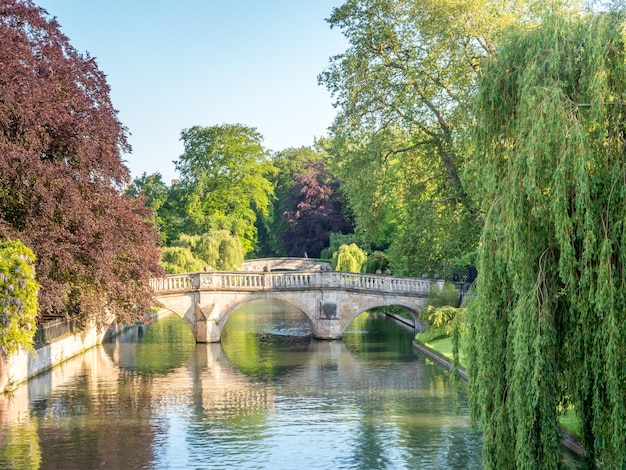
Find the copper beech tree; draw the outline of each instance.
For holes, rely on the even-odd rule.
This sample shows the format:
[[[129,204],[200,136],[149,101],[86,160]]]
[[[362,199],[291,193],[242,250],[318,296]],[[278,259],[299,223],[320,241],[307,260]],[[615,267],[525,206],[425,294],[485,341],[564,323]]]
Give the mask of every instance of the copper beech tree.
[[[353,228],[352,223],[344,214],[344,199],[340,189],[340,182],[324,165],[322,161],[306,163],[302,173],[294,174],[293,185],[286,194],[284,198],[285,209],[283,215],[290,227],[281,234],[283,248],[288,256],[310,256],[316,258],[320,256],[321,252],[329,243],[331,233],[349,233]]]
[[[109,86],[94,59],[77,52],[61,32],[59,23],[29,0],[1,0],[0,6],[0,239],[18,238],[36,254],[36,272],[41,288],[39,292],[40,321],[46,317],[68,317],[80,319],[102,320],[108,311],[121,320],[131,320],[150,306],[149,277],[160,273],[158,244],[159,239],[141,199],[123,196],[122,189],[130,178],[129,171],[122,162],[121,154],[130,150],[123,127],[109,98]]]

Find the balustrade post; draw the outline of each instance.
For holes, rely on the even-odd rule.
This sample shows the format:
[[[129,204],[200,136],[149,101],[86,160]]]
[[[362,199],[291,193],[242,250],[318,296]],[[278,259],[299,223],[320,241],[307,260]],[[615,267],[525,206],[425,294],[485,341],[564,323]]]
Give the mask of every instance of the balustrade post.
[[[320,273],[321,277],[320,287],[332,287],[336,288],[340,286],[341,280],[341,272],[334,272],[324,272]]]

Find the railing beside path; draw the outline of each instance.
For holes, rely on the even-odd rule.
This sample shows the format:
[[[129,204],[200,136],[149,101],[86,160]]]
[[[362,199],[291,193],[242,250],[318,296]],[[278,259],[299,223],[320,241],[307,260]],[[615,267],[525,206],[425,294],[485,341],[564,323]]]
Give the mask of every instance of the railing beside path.
[[[430,295],[432,285],[442,286],[443,281],[426,279],[393,277],[385,275],[364,274],[340,272],[309,271],[287,272],[216,272],[208,272],[168,275],[164,277],[151,280],[151,286],[156,293],[170,293],[197,290],[244,290],[248,291],[267,290],[338,289],[368,291],[379,293],[419,295]]]

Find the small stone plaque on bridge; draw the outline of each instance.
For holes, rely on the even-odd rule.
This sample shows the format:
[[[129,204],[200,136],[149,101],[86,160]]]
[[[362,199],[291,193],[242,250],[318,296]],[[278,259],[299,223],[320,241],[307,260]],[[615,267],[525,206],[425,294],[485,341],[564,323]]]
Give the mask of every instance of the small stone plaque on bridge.
[[[326,318],[327,319],[337,318],[337,307],[336,303],[327,302],[322,304],[322,312]]]

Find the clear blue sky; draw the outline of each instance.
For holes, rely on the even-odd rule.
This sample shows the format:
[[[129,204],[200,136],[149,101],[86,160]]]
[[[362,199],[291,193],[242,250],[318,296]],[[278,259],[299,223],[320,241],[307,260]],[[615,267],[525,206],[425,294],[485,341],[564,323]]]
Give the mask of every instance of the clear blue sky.
[[[33,0],[57,19],[63,32],[78,51],[96,58],[100,70],[106,74],[114,107],[119,111],[119,119],[129,130],[133,153],[122,156],[134,177],[144,173],[161,173],[166,183],[176,176],[173,162],[182,153],[181,130],[195,125],[208,126],[239,123],[256,128],[264,137],[264,146],[271,150],[312,145],[315,137],[325,136],[335,114],[330,93],[317,83],[317,76],[328,66],[330,57],[345,51],[347,43],[339,31],[331,29],[325,20],[342,0],[106,0]]]

